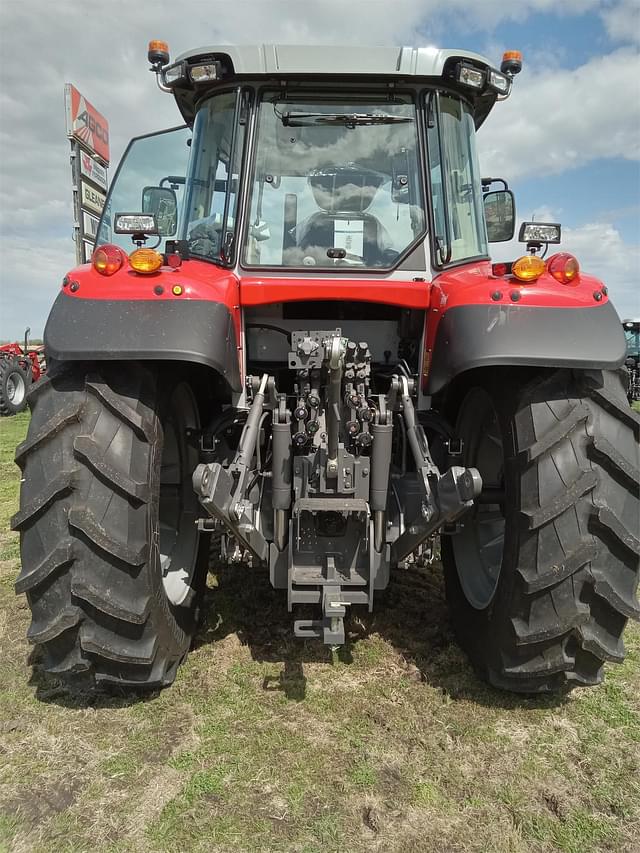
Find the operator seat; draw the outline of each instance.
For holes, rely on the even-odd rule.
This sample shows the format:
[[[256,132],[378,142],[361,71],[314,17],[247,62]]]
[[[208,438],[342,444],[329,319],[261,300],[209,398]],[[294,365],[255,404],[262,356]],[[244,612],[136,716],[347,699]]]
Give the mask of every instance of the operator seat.
[[[362,257],[365,266],[379,266],[385,263],[384,254],[389,248],[387,231],[379,220],[371,214],[330,213],[326,211],[317,211],[299,227],[301,232],[297,244],[304,254],[313,258],[318,263],[328,263],[327,250],[336,246],[336,233],[341,231],[345,232],[339,246],[346,249],[347,254]],[[358,223],[362,223],[362,247],[358,233]],[[349,234],[350,229],[354,230]]]
[[[367,211],[380,187],[387,179],[382,173],[356,163],[349,163],[316,170],[308,176],[308,182],[319,209],[296,227],[295,232],[296,246],[306,258],[303,262],[325,265],[331,261],[326,251],[335,247],[345,249],[348,263],[350,255],[361,259],[365,266],[382,266],[389,262],[390,236],[380,221]]]

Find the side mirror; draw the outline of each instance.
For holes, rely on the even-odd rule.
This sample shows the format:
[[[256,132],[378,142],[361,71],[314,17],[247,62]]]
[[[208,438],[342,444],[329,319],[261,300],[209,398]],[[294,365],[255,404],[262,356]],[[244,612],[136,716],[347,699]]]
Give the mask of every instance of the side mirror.
[[[515,227],[515,205],[513,193],[509,190],[490,191],[484,195],[484,206],[488,240],[491,243],[508,241],[513,238]]]
[[[169,188],[156,186],[148,186],[143,189],[142,198],[142,212],[155,215],[159,236],[164,237],[174,236],[177,230],[177,199],[175,191]]]

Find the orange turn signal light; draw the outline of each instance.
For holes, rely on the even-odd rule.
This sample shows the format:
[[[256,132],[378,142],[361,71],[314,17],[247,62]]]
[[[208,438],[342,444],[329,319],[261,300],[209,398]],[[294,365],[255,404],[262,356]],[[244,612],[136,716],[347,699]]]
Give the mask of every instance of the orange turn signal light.
[[[124,264],[127,256],[119,247],[113,244],[104,244],[95,249],[91,258],[91,263],[94,269],[103,276],[110,276],[117,272]]]
[[[548,273],[561,283],[566,284],[578,284],[580,267],[576,257],[569,253],[556,253],[547,260],[546,267]]]
[[[521,257],[512,264],[512,274],[520,280],[524,282],[531,282],[536,280],[544,273],[546,266],[544,261],[536,255],[529,254]]]
[[[157,252],[153,249],[141,247],[135,250],[129,257],[129,263],[132,269],[141,274],[150,274],[159,270],[163,263],[163,255]]]

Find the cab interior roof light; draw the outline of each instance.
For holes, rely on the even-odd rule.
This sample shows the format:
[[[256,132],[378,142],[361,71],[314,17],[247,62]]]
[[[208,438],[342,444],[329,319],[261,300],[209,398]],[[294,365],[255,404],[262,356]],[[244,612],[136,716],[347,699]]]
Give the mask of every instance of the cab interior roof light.
[[[473,66],[463,63],[459,63],[457,70],[457,80],[461,83],[475,89],[481,89],[484,87],[486,80],[486,76],[485,72]]]
[[[211,60],[204,63],[200,63],[189,67],[189,74],[192,81],[195,84],[205,83],[220,80],[222,77],[222,62],[215,60]]]
[[[186,64],[184,61],[180,61],[167,66],[162,69],[162,76],[163,84],[168,87],[175,86],[181,83],[187,82],[187,75]]]
[[[511,79],[506,75],[492,69],[489,69],[488,74],[488,82],[489,86],[502,95],[506,95],[509,93],[511,86]]]
[[[140,234],[155,235],[159,234],[155,214],[129,213],[116,213],[114,220],[114,232],[118,234]]]
[[[556,223],[523,222],[521,225],[518,238],[519,242],[531,242],[552,243],[556,244],[561,242],[561,225]]]

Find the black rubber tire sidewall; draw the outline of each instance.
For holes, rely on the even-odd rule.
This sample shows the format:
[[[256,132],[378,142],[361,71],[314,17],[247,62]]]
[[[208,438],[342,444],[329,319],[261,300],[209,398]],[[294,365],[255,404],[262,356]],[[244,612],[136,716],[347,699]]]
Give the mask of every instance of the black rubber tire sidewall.
[[[519,534],[520,479],[515,462],[516,454],[513,415],[516,393],[515,389],[490,379],[478,387],[489,393],[497,416],[504,451],[505,527],[503,560],[495,593],[486,608],[479,609],[470,604],[462,586],[456,566],[452,538],[448,536],[442,536],[441,546],[446,592],[454,628],[461,644],[469,656],[474,666],[485,679],[489,676],[489,662],[499,669],[501,650],[512,633],[510,606],[517,577],[515,573],[519,547]],[[463,449],[463,466],[471,464]],[[460,435],[460,424],[457,424],[456,435]]]
[[[9,358],[0,356],[0,414],[5,415],[15,415],[27,409],[27,393],[30,383],[31,376],[23,368],[17,358]],[[8,382],[12,376],[16,376],[20,378],[24,385],[24,395],[22,401],[17,405],[9,399],[8,388]]]

